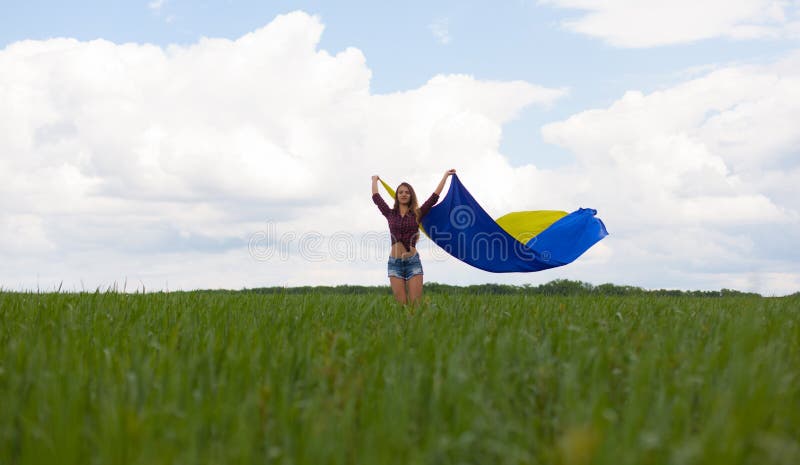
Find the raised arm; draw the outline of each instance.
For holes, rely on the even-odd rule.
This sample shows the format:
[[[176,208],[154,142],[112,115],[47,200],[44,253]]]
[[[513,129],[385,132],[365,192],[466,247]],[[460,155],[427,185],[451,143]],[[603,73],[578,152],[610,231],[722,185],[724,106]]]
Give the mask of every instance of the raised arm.
[[[387,217],[391,214],[392,210],[386,203],[383,199],[378,192],[378,187],[377,185],[379,177],[375,174],[372,178],[372,197],[373,201],[379,209],[382,214]]]
[[[431,195],[420,207],[420,218],[424,217],[437,202],[440,194],[443,189],[446,180],[450,175],[455,174],[455,168],[450,170],[446,171],[435,191]]]
[[[446,181],[449,176],[455,174],[457,170],[453,169],[449,169],[451,170],[446,171],[437,187],[434,192],[438,195],[440,195],[444,187]]]

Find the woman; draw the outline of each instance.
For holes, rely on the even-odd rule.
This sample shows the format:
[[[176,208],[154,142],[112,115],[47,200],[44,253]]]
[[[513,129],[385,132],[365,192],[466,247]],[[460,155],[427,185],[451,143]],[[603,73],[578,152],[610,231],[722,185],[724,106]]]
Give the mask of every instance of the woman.
[[[419,225],[422,219],[437,201],[446,181],[447,177],[455,173],[455,169],[446,171],[435,191],[425,202],[422,206],[418,206],[417,198],[412,186],[405,182],[401,183],[396,189],[394,206],[390,209],[378,192],[378,175],[372,176],[372,197],[375,204],[388,221],[392,243],[388,266],[388,275],[394,296],[397,301],[403,303],[415,303],[422,297],[423,279],[423,269],[415,247],[416,242],[419,236]]]

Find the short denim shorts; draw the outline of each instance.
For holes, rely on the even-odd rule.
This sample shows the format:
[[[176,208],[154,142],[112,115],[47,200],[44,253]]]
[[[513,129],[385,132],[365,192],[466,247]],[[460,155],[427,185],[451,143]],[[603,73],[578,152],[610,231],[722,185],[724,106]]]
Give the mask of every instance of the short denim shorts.
[[[423,270],[418,252],[412,256],[407,258],[399,258],[389,257],[388,264],[388,277],[395,277],[407,280],[416,275],[423,275]]]

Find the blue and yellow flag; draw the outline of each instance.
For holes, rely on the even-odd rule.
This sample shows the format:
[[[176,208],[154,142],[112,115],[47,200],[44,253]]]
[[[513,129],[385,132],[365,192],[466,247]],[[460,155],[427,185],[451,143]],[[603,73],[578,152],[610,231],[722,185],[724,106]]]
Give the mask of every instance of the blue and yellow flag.
[[[527,211],[510,213],[495,220],[478,204],[457,177],[453,174],[448,192],[439,204],[435,205],[422,220],[421,228],[432,241],[456,258],[477,268],[492,272],[533,272],[565,265],[572,262],[609,233],[602,222],[596,215],[596,209],[581,208],[569,214],[563,211]],[[385,189],[394,197],[394,190],[381,180]]]

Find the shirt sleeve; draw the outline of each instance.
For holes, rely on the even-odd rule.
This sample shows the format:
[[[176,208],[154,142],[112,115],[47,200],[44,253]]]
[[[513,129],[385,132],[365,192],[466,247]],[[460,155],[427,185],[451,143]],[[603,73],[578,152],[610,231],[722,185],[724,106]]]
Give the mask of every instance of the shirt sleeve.
[[[420,217],[424,217],[434,205],[435,205],[439,198],[439,195],[434,192],[423,204],[420,208]]]
[[[383,216],[387,217],[391,214],[392,210],[386,203],[378,192],[372,195],[372,199],[379,209]]]

